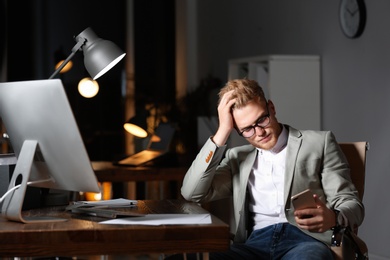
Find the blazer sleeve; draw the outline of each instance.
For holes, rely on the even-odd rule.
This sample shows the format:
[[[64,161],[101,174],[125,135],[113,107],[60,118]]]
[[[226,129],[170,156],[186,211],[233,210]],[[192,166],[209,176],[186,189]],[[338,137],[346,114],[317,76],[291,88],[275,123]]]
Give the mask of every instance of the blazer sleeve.
[[[347,221],[349,226],[353,229],[360,225],[363,221],[365,213],[365,209],[363,204],[358,195],[358,192],[353,184],[350,173],[350,169],[346,158],[336,140],[333,133],[329,132],[325,148],[325,152],[327,156],[324,157],[324,169],[322,173],[322,182],[327,201],[330,206],[330,208],[339,210]]]
[[[226,146],[216,146],[210,137],[203,146],[185,175],[181,189],[182,196],[187,200],[198,202],[205,202],[225,198],[232,195],[232,190],[231,175],[227,165],[224,167],[218,167],[225,154]],[[223,183],[223,185],[218,185]]]
[[[348,162],[340,147],[337,142],[333,133],[329,131],[302,131],[301,142],[298,142],[299,146],[295,163],[295,168],[293,176],[292,195],[305,189],[310,188],[315,193],[326,203],[329,208],[339,210],[342,214],[348,220],[348,224],[353,228],[360,225],[364,218],[364,206],[358,196],[358,192],[352,182]]]

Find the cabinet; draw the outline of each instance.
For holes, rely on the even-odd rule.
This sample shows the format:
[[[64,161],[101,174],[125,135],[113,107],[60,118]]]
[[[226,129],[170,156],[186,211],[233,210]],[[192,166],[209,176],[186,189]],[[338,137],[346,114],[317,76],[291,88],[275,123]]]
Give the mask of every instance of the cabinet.
[[[288,124],[299,129],[304,129],[321,130],[321,100],[320,77],[320,57],[313,55],[268,55],[228,60],[228,75],[229,79],[240,78],[244,77],[258,81],[263,88],[267,98],[274,102],[276,110],[276,116],[279,122]]]

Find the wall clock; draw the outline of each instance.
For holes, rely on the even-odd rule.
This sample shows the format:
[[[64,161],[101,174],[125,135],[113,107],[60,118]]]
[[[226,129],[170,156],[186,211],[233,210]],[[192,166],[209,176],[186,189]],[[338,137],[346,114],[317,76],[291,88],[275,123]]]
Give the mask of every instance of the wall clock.
[[[340,25],[342,30],[346,37],[351,38],[357,38],[363,33],[366,21],[366,8],[364,0],[341,0],[339,8],[339,13]]]

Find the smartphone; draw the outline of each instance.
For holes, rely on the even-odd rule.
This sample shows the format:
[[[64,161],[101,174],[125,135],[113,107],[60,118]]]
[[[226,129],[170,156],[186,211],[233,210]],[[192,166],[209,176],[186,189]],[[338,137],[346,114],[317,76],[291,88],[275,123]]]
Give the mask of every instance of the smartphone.
[[[292,196],[291,199],[293,205],[295,209],[314,208],[316,208],[316,204],[314,198],[313,199],[313,194],[310,189],[307,189],[297,194]]]

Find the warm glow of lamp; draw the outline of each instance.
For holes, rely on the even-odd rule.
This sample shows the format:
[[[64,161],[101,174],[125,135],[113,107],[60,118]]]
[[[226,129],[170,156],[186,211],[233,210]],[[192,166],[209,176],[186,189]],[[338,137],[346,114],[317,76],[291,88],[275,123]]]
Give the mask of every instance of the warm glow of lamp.
[[[100,201],[102,198],[102,194],[101,192],[97,193],[90,192],[86,192],[85,195],[85,199],[88,201]]]
[[[95,97],[99,90],[99,85],[96,80],[91,79],[93,78],[88,77],[81,79],[78,85],[78,90],[81,95],[86,98],[90,98]]]
[[[75,54],[79,51],[83,51],[84,55],[84,65],[91,77],[95,80],[101,76],[109,70],[119,62],[126,54],[117,47],[113,42],[99,38],[93,31],[91,28],[87,28],[77,36],[75,37],[76,45],[72,48],[72,52],[50,77],[49,79],[54,78],[69,62]]]
[[[155,129],[156,127],[155,120],[155,116],[151,113],[151,109],[149,108],[150,109],[141,110],[133,117],[126,121],[123,126],[126,131],[131,134],[137,137],[141,138],[145,138],[149,136],[150,136],[151,140],[151,142],[159,142],[162,140],[161,139],[158,135],[154,134],[154,130],[150,130],[151,128]],[[150,120],[151,118],[153,122],[152,127],[150,127]]]
[[[100,191],[101,192],[95,193],[97,192],[85,192],[85,200],[90,201],[100,201],[102,198],[102,187],[100,182],[98,183]]]
[[[110,200],[112,197],[112,183],[110,182],[104,182],[100,183],[100,182],[98,183],[101,190],[102,191],[98,193],[88,192],[85,193],[85,200],[90,201],[91,201]]]
[[[62,73],[60,74],[68,72],[72,67],[73,66],[73,62],[71,61],[69,61],[60,71],[59,73]],[[62,64],[65,60],[63,60],[59,61],[55,66],[55,69],[58,69]]]
[[[55,51],[54,56],[55,66],[55,70],[57,70],[65,61],[66,57],[63,51],[62,47]],[[62,74],[68,72],[73,66],[73,62],[71,61],[70,61],[58,72]]]
[[[147,116],[146,112],[142,113],[141,113],[131,118],[126,122],[125,122],[123,126],[126,131],[135,136],[140,138],[144,138],[148,136],[147,128],[147,124],[146,120]]]
[[[131,134],[140,138],[144,138],[148,136],[148,134],[146,130],[139,126],[135,124],[131,123],[125,123],[124,125],[124,129]]]
[[[153,134],[151,138],[151,142],[160,142],[161,140],[162,139],[158,136],[154,134]]]

